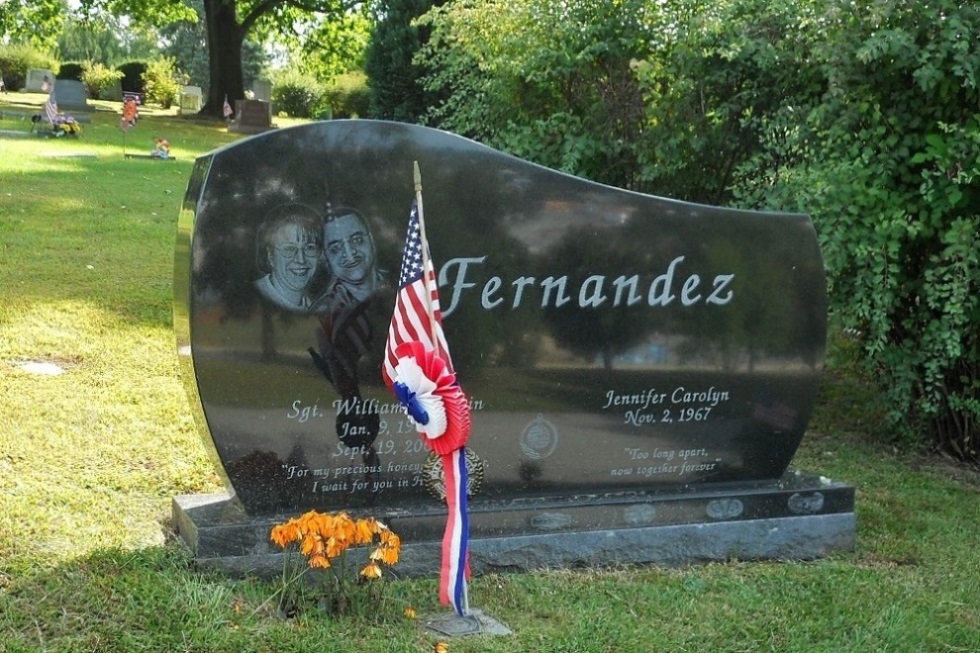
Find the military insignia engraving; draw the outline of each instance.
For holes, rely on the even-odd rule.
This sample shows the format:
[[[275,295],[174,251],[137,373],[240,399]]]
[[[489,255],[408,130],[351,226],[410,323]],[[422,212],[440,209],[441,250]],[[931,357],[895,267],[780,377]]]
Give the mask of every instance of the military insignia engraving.
[[[525,456],[533,460],[538,460],[550,456],[558,445],[558,433],[555,426],[539,414],[524,430],[521,437],[520,446]]]
[[[445,476],[440,457],[434,453],[430,453],[423,464],[422,474],[423,484],[430,493],[441,502],[445,502],[446,496]],[[485,462],[468,446],[465,450],[467,477],[467,496],[472,497],[479,492],[483,482],[485,473]]]

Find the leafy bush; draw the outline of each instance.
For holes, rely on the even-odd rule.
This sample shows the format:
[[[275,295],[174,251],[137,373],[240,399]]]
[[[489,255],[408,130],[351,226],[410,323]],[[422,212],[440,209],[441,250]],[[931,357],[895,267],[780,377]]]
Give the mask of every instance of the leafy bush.
[[[861,339],[866,365],[883,389],[891,432],[910,443],[927,442],[960,458],[980,462],[980,115],[976,71],[980,70],[980,44],[968,36],[980,32],[980,14],[954,0],[939,0],[933,3],[881,3],[868,12],[848,13],[848,20],[839,20],[838,3],[830,3],[809,32],[810,43],[794,51],[781,51],[780,65],[799,70],[810,61],[825,78],[810,94],[774,89],[790,109],[767,115],[765,135],[754,157],[739,170],[738,195],[746,205],[802,209],[812,214],[818,230],[836,318]]]
[[[54,59],[33,47],[26,45],[8,45],[0,44],[0,74],[3,78],[6,90],[17,91],[23,88],[26,81],[27,71],[35,68],[39,69],[52,70],[56,69],[58,65]]]
[[[163,57],[149,62],[141,78],[144,84],[146,100],[158,104],[164,108],[170,108],[179,98],[182,82],[176,70],[174,58]]]
[[[330,108],[332,117],[339,118],[366,117],[370,107],[370,95],[366,75],[361,72],[353,72],[337,76],[326,88],[325,94],[326,102]]]
[[[56,76],[57,79],[64,80],[82,81],[82,77],[84,70],[83,63],[71,62],[61,64]]]
[[[147,66],[145,62],[139,61],[132,61],[120,65],[116,69],[122,73],[121,84],[123,92],[139,93],[141,94],[145,92],[142,76],[146,70]]]
[[[311,118],[329,117],[329,105],[325,102],[323,89],[317,80],[311,76],[302,74],[292,70],[286,70],[275,77],[273,87],[272,100],[277,112],[284,113],[291,117],[304,118]]]
[[[105,100],[117,100],[121,99],[116,91],[119,82],[124,74],[117,70],[113,70],[99,63],[87,62],[83,64],[82,81],[86,84],[90,98]]]

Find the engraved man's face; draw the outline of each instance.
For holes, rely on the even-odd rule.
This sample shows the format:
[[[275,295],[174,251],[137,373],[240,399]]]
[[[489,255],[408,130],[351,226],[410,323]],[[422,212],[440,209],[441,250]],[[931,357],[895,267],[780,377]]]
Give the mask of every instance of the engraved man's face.
[[[366,227],[356,214],[348,214],[327,222],[324,228],[324,238],[327,262],[333,274],[347,284],[358,285],[370,280],[373,273],[375,254],[373,242]]]
[[[294,291],[303,291],[314,275],[319,254],[319,248],[313,236],[296,224],[286,223],[276,229],[270,234],[269,257],[272,283]]]

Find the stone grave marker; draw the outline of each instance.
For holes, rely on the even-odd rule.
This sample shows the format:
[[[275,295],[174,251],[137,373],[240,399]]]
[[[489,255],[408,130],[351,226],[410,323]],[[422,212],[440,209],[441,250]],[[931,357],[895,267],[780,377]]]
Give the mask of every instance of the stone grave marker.
[[[180,95],[179,102],[179,110],[181,114],[188,113],[196,114],[201,110],[202,104],[202,89],[197,86],[184,86]]]
[[[44,89],[45,79],[49,85],[53,84],[56,77],[54,72],[46,69],[29,69],[25,80],[24,91],[38,93],[45,92],[49,92],[51,88]]]
[[[61,113],[84,111],[85,112],[93,111],[94,109],[87,101],[88,97],[86,88],[83,82],[75,80],[65,80],[59,79],[54,81],[54,92],[55,100]]]
[[[234,117],[228,127],[229,131],[234,132],[255,134],[274,129],[271,120],[271,104],[265,101],[244,99],[236,101]]]
[[[192,407],[229,487],[226,494],[175,498],[173,519],[182,538],[203,562],[234,569],[277,568],[267,531],[272,524],[311,508],[369,513],[386,521],[406,542],[401,572],[433,573],[445,518],[441,472],[379,376],[413,190],[412,163],[418,161],[422,174],[427,235],[438,274],[444,326],[458,374],[472,407],[470,530],[474,570],[620,562],[683,563],[700,560],[814,557],[854,546],[853,487],[789,468],[810,417],[823,367],[827,304],[823,266],[813,226],[805,215],[751,212],[689,204],[607,187],[537,166],[444,132],[404,124],[354,120],[316,123],[251,138],[198,158],[179,218],[175,274],[175,319],[181,363]]]
[[[253,99],[271,103],[272,99],[272,91],[273,85],[270,80],[262,79],[258,79],[253,82],[252,91],[254,95]]]

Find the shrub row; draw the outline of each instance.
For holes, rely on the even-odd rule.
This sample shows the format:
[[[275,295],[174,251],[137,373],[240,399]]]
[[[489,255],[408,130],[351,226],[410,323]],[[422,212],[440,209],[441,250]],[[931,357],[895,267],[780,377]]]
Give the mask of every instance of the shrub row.
[[[323,84],[311,76],[292,71],[288,71],[278,75],[274,80],[272,100],[278,112],[292,117],[320,119],[360,117],[367,117],[369,103],[369,96],[366,78],[362,73],[349,73],[339,76],[329,84]]]

